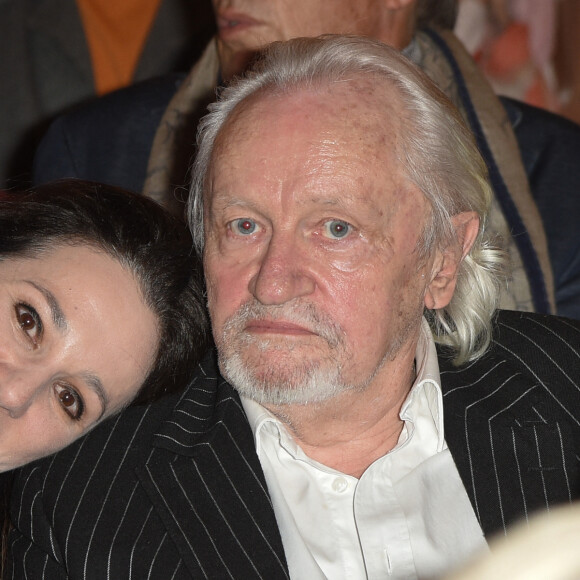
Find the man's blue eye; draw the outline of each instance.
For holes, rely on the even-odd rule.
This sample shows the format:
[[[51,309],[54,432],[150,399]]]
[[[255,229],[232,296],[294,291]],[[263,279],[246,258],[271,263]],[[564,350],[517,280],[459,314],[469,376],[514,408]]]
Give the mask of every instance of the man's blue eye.
[[[232,227],[235,232],[242,235],[247,235],[251,234],[255,232],[257,228],[257,224],[253,220],[246,218],[243,218],[232,221]]]
[[[349,234],[351,230],[351,226],[347,222],[340,220],[332,220],[325,222],[324,226],[326,235],[335,239],[340,239],[345,237]]]

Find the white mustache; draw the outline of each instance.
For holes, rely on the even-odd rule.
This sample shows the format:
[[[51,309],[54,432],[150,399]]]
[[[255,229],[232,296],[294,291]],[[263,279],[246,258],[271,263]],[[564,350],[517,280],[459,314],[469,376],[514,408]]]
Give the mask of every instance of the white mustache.
[[[331,319],[327,314],[319,312],[313,304],[285,304],[278,306],[265,306],[254,299],[242,305],[226,322],[224,326],[224,337],[232,331],[242,333],[250,321],[284,321],[298,325],[326,340],[333,349],[344,344],[344,333],[340,325]]]

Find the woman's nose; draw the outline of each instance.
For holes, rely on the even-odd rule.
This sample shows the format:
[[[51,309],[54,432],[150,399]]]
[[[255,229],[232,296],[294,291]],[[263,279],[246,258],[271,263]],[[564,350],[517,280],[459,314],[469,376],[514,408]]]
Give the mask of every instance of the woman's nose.
[[[44,382],[39,373],[33,370],[9,369],[1,368],[3,366],[0,362],[0,407],[6,410],[12,418],[17,418],[23,415],[27,410],[43,386]]]

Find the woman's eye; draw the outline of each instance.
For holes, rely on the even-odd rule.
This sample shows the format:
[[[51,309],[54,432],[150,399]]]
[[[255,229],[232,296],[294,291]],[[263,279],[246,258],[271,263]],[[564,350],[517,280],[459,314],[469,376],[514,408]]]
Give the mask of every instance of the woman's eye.
[[[65,384],[57,383],[55,386],[56,395],[60,404],[68,415],[73,419],[80,420],[84,411],[84,404],[82,399],[75,389]]]
[[[35,346],[39,343],[43,332],[43,326],[40,317],[35,309],[25,304],[16,304],[15,309],[17,321],[20,327],[27,335]]]
[[[230,227],[232,231],[236,234],[241,235],[250,235],[254,233],[259,230],[259,227],[255,221],[251,219],[247,218],[240,218],[230,222]]]
[[[324,223],[324,232],[327,237],[334,239],[341,239],[346,237],[352,230],[352,226],[347,222],[340,220],[330,220]]]

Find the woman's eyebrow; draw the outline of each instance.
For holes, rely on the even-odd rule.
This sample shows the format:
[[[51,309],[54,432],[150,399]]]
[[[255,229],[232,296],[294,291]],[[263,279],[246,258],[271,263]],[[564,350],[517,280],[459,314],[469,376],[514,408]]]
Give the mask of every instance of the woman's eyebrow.
[[[85,372],[82,376],[84,380],[90,389],[94,391],[98,397],[101,403],[102,410],[97,419],[97,421],[100,420],[105,413],[109,405],[109,399],[101,380],[98,376],[89,372]]]
[[[47,302],[50,310],[52,319],[55,326],[61,330],[67,330],[67,322],[64,314],[58,302],[53,294],[46,288],[32,281],[26,280],[24,281],[32,286],[43,295]]]

